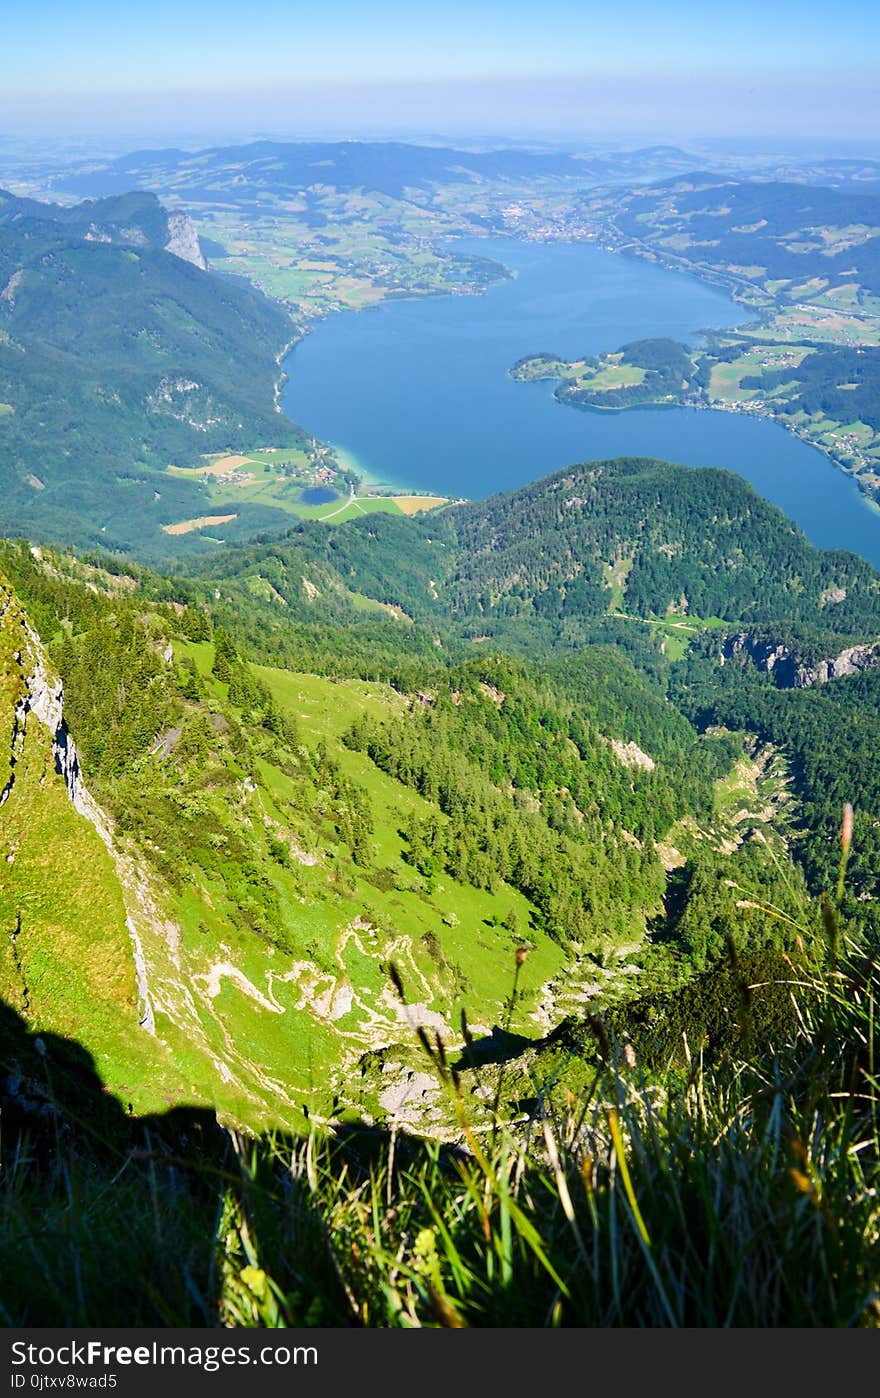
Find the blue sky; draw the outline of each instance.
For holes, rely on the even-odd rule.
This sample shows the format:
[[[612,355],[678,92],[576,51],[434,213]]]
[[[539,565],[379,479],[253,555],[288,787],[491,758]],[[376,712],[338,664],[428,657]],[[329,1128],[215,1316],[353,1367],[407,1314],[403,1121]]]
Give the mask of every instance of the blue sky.
[[[99,126],[114,122],[158,136],[177,129],[300,133],[428,130],[559,137],[592,134],[802,136],[807,139],[879,136],[880,5],[852,0],[833,5],[812,0],[739,0],[725,7],[672,0],[555,0],[549,6],[508,0],[311,0],[235,0],[43,0],[3,15],[4,74],[0,102],[1,128]]]

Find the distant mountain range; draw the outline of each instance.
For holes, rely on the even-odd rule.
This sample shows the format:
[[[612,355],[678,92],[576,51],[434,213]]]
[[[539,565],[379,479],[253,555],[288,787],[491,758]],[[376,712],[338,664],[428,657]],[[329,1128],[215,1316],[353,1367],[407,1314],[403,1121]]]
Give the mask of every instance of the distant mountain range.
[[[512,147],[483,151],[388,141],[298,142],[260,141],[188,151],[173,147],[140,150],[112,159],[75,162],[45,173],[57,189],[83,197],[106,196],[141,189],[170,192],[175,184],[209,198],[220,180],[226,197],[243,206],[272,192],[298,191],[317,186],[331,187],[341,193],[362,190],[399,198],[408,190],[425,190],[446,184],[539,179],[582,181],[591,184],[656,181],[707,168],[742,177],[832,187],[844,193],[880,194],[880,161],[816,157],[799,162],[770,157],[719,155],[715,159],[667,144],[610,152],[546,151]]]
[[[389,142],[286,143],[261,141],[241,146],[216,147],[194,153],[173,149],[139,151],[115,160],[64,173],[57,178],[57,187],[82,196],[119,194],[133,188],[166,189],[171,181],[207,196],[223,180],[224,198],[245,205],[266,195],[324,185],[343,192],[361,189],[398,198],[408,189],[427,189],[438,184],[552,178],[596,183],[611,179],[654,178],[686,169],[694,158],[675,147],[659,146],[604,156],[505,150],[480,152]]]

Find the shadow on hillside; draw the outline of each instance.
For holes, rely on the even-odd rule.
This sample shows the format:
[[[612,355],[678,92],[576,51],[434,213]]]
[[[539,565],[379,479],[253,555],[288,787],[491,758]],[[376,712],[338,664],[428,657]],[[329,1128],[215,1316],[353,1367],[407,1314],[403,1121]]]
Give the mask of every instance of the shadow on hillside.
[[[467,1045],[454,1065],[459,1071],[489,1065],[499,1065],[517,1058],[527,1049],[543,1046],[549,1041],[548,1037],[533,1039],[507,1030],[498,1025],[494,1025],[490,1034],[474,1040]]]
[[[33,1166],[50,1165],[62,1145],[101,1161],[139,1150],[170,1158],[184,1148],[196,1151],[200,1160],[221,1159],[229,1141],[210,1110],[191,1107],[174,1108],[161,1115],[133,1116],[105,1086],[97,1072],[91,1055],[78,1043],[50,1033],[33,1034],[14,1008],[0,1000],[0,1106],[3,1124],[3,1157],[9,1161],[13,1150],[26,1139]]]
[[[323,1223],[309,1187],[288,1166],[301,1141],[278,1134],[241,1148],[208,1109],[182,1106],[162,1114],[135,1116],[104,1087],[89,1053],[81,1045],[50,1033],[34,1034],[15,1010],[0,1000],[0,1325],[206,1326],[267,1323],[269,1303],[258,1279],[249,1290],[248,1268],[259,1267],[281,1283],[307,1275],[310,1316],[329,1325],[351,1323]],[[382,1133],[352,1125],[338,1145],[353,1176],[365,1172],[382,1147]],[[279,1301],[281,1324],[303,1324],[299,1294],[293,1290]]]

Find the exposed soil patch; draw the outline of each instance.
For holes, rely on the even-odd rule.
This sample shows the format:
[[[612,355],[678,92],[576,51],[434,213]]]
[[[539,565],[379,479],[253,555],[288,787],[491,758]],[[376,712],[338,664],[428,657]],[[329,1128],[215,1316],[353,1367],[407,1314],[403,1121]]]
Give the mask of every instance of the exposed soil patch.
[[[170,535],[179,536],[207,527],[221,525],[229,522],[237,517],[236,513],[205,516],[169,525],[161,525],[163,531]]]

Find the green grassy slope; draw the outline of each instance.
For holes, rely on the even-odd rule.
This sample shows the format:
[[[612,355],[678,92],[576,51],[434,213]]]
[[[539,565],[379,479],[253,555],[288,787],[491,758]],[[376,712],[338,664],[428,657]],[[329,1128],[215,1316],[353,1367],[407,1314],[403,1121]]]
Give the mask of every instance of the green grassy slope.
[[[150,1080],[162,1056],[154,1042],[138,1027],[139,1009],[133,956],[123,892],[114,864],[94,826],[74,807],[53,756],[51,735],[33,711],[25,713],[26,682],[38,655],[23,625],[23,614],[14,595],[0,576],[0,749],[3,753],[0,780],[7,794],[0,810],[0,994],[36,1030],[75,1039],[87,1045],[108,1085],[142,1107],[161,1103]],[[161,1067],[168,1087],[177,1094],[184,1087],[170,1058]]]
[[[590,663],[559,681],[525,664],[486,659],[453,668],[436,652],[418,680],[422,644],[412,628],[386,618],[388,631],[412,644],[409,686],[254,664],[198,603],[161,600],[162,581],[12,548],[6,558],[32,602],[64,680],[64,709],[89,785],[112,832],[112,861],[94,828],[70,804],[61,778],[48,772],[47,746],[21,760],[2,821],[16,849],[3,897],[12,940],[4,950],[4,994],[28,1019],[74,1035],[107,1070],[107,1083],[152,1107],[159,1100],[211,1103],[230,1121],[301,1127],[304,1104],[319,1117],[347,1110],[381,1117],[412,1071],[416,1023],[456,1041],[462,1011],[488,1036],[498,1024],[533,1039],[594,994],[621,995],[657,956],[674,979],[676,952],[652,947],[651,929],[664,921],[665,873],[653,843],[678,819],[711,814],[711,782],[736,760],[738,748],[698,734],[612,651],[597,648]],[[23,953],[38,945],[47,976],[45,1008],[22,986]],[[313,659],[331,665],[338,630],[313,631]],[[5,649],[19,692],[32,662],[16,662],[11,631]],[[413,1007],[404,1011],[392,986],[392,964]],[[148,999],[155,1036],[136,1026]],[[517,953],[522,951],[515,1005],[509,1003]],[[126,1020],[111,1010],[125,985]],[[78,969],[67,985],[58,984],[69,961]],[[46,832],[72,840],[70,856]],[[133,1069],[132,1046],[141,1043],[144,1059]]]
[[[449,1026],[463,1007],[478,1004],[488,1027],[503,1017],[517,938],[503,924],[513,915],[527,928],[533,911],[519,892],[503,885],[491,892],[444,880],[431,883],[405,862],[400,823],[425,803],[337,742],[342,729],[364,712],[394,715],[406,701],[386,689],[268,670],[258,672],[277,703],[280,735],[259,727],[254,710],[229,700],[229,686],[209,673],[214,647],[177,638],[173,656],[199,699],[155,699],[152,720],[170,723],[158,735],[114,724],[93,693],[91,713],[113,731],[85,733],[82,759],[111,815],[115,860],[87,818],[75,810],[53,765],[49,734],[30,713],[2,818],[4,846],[13,856],[3,877],[2,995],[32,1027],[77,1039],[92,1055],[108,1086],[147,1110],[171,1101],[210,1102],[232,1121],[302,1125],[301,1104],[327,1113],[334,1089],[364,1053],[411,1040],[411,1027],[391,991],[387,965],[393,961],[417,995],[425,1024]],[[22,612],[12,599],[4,623],[4,735],[9,737],[32,659],[14,660]],[[563,966],[563,953],[544,932],[535,931],[520,1013],[526,1026],[543,987]],[[374,828],[368,864],[357,865],[343,836],[346,794],[362,791]],[[137,649],[141,685],[161,688],[171,667],[154,653],[159,633],[153,628],[126,641]],[[138,930],[156,1035],[139,1028],[132,943],[126,925],[127,910]],[[88,636],[88,667],[100,688],[113,680],[100,623]],[[83,713],[82,676],[62,642],[71,723]],[[332,745],[339,765],[314,760],[322,743]],[[120,758],[131,741],[139,748],[136,759]]]

